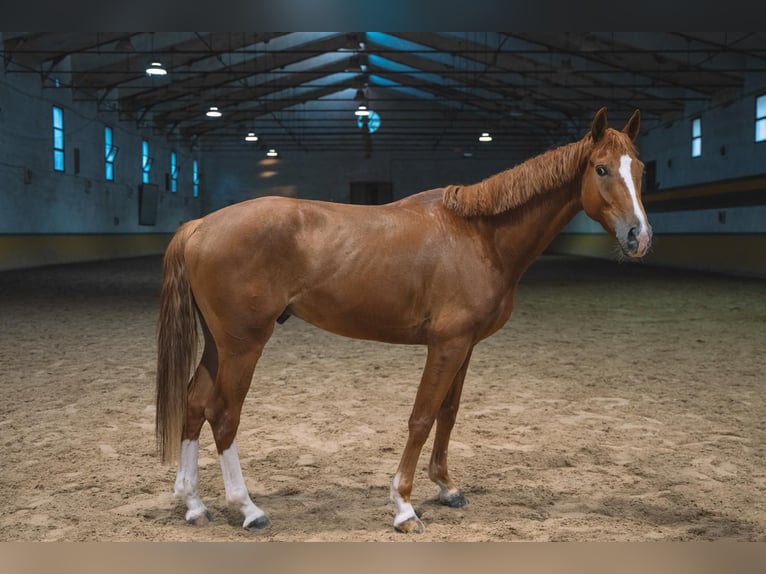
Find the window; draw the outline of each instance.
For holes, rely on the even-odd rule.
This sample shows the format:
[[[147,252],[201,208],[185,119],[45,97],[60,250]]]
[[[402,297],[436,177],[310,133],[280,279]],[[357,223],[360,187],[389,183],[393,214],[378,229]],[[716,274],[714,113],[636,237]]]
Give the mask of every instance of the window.
[[[756,97],[755,129],[755,141],[757,142],[766,141],[766,94]]]
[[[142,143],[142,183],[147,184],[150,182],[150,174],[152,163],[152,159],[149,155],[149,142],[145,140]]]
[[[114,161],[117,154],[117,149],[113,144],[113,131],[111,127],[105,126],[104,131],[105,157],[105,179],[108,181],[114,181]]]
[[[55,171],[65,172],[64,138],[64,126],[63,109],[57,106],[52,106],[52,113],[53,139],[53,167]]]
[[[691,154],[692,157],[700,157],[702,154],[702,133],[701,120],[700,116],[692,119],[692,123]]]
[[[199,175],[198,162],[195,158],[193,161],[192,169],[193,193],[193,197],[198,197],[199,193]]]
[[[171,151],[170,156],[170,192],[177,192],[178,173],[177,158],[176,152]]]

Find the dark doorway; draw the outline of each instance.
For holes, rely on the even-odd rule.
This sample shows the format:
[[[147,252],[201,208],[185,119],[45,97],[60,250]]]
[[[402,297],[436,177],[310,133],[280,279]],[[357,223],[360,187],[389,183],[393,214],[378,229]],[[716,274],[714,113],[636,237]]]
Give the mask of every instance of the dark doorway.
[[[645,168],[644,172],[645,178],[644,189],[644,193],[651,193],[657,191],[659,187],[657,180],[656,161],[652,160],[645,163]]]
[[[354,204],[377,205],[393,202],[393,190],[391,182],[384,182],[374,181],[372,182],[350,182],[350,203]]]

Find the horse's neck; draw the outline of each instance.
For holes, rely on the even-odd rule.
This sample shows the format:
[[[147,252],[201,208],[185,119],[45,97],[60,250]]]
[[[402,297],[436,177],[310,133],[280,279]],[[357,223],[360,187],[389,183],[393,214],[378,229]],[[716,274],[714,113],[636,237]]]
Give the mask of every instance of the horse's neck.
[[[578,178],[566,185],[540,195],[521,207],[493,219],[496,226],[494,237],[496,248],[507,268],[508,274],[514,284],[521,275],[545,250],[566,225],[582,207],[580,196],[580,183]]]

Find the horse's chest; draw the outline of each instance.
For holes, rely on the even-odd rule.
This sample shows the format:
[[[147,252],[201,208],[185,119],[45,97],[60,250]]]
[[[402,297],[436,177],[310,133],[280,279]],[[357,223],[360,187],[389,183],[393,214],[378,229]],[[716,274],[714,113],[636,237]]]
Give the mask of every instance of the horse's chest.
[[[494,302],[491,312],[487,313],[487,319],[485,323],[484,331],[481,335],[482,339],[489,337],[500,329],[509,319],[513,310],[513,294],[509,293],[505,297],[499,298]]]

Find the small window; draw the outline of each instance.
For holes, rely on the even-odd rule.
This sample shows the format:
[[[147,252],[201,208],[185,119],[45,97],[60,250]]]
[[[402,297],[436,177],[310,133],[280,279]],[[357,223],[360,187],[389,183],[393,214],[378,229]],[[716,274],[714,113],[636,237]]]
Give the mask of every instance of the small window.
[[[193,197],[199,197],[199,174],[198,161],[193,159],[192,170],[193,192]]]
[[[111,127],[105,126],[104,131],[105,157],[105,179],[108,181],[114,181],[114,162],[117,154],[118,148],[113,145],[113,131]]]
[[[701,120],[700,116],[692,119],[692,123],[691,154],[692,157],[700,157],[702,154],[702,133]]]
[[[766,94],[756,97],[755,129],[755,141],[757,142],[766,141]]]
[[[176,152],[171,151],[170,156],[170,192],[177,192],[178,173],[177,158]]]
[[[53,167],[55,171],[65,172],[64,138],[64,124],[63,109],[57,106],[52,106],[52,113],[53,141]]]
[[[142,143],[142,183],[147,184],[150,182],[150,175],[152,163],[152,158],[149,154],[149,142],[145,140]]]

